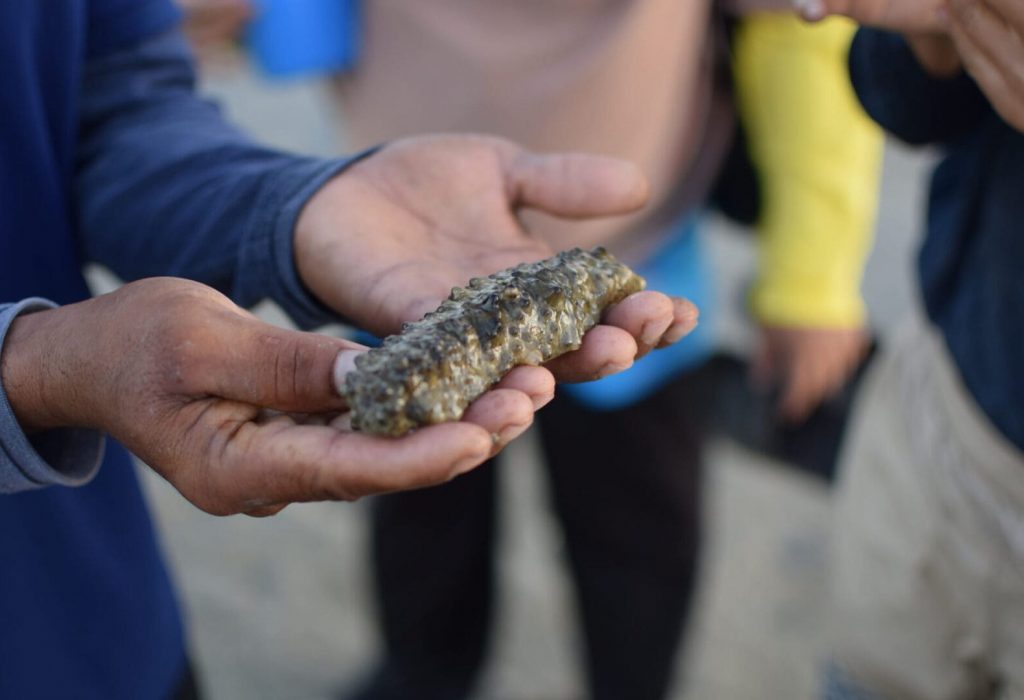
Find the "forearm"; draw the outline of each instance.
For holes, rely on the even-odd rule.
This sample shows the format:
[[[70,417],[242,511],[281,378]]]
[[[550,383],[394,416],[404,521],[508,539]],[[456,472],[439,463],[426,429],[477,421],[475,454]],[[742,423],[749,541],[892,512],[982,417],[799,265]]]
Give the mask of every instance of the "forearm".
[[[282,305],[300,325],[312,326],[333,316],[308,294],[295,271],[292,248],[294,224],[307,200],[346,165],[346,161],[296,157],[259,146],[226,123],[214,106],[196,97],[193,68],[185,44],[177,34],[168,34],[89,64],[83,82],[79,153],[76,165],[76,197],[84,257],[106,265],[126,280],[167,274],[198,280],[229,294],[241,305],[250,305],[268,296]]]
[[[812,27],[786,15],[758,15],[745,20],[737,36],[734,64],[740,110],[750,139],[751,154],[761,177],[763,200],[759,225],[760,271],[750,299],[756,316],[765,324],[806,327],[853,328],[865,323],[865,311],[859,289],[863,267],[873,231],[882,147],[881,134],[859,107],[848,81],[845,58],[854,29],[853,24],[839,18]]]
[[[76,338],[60,337],[60,314],[50,311],[54,305],[46,300],[30,299],[15,304],[0,305],[0,493],[11,493],[57,484],[69,486],[81,485],[89,480],[99,467],[103,452],[103,437],[100,432],[80,427],[54,427],[75,424],[64,415],[64,407],[77,398],[63,391],[69,367],[55,357],[76,343]]]

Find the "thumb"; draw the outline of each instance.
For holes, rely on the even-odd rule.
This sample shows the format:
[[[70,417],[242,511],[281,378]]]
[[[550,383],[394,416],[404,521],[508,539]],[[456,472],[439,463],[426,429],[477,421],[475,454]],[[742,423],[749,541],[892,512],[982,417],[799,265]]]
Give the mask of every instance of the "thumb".
[[[239,316],[233,328],[225,328],[220,339],[220,344],[203,362],[202,376],[205,390],[222,398],[281,411],[308,413],[317,413],[344,410],[345,404],[337,389],[336,377],[353,363],[352,355],[367,350],[364,346],[348,341],[319,334],[282,329],[252,318]]]
[[[512,205],[537,209],[553,215],[569,218],[582,218],[625,214],[637,210],[646,204],[649,197],[649,186],[645,177],[634,164],[614,158],[581,154],[538,155],[523,151],[512,160],[506,173]]]
[[[829,7],[824,0],[792,0],[793,7],[804,20],[811,22],[816,22],[822,20],[831,12],[840,12],[840,9]],[[833,1],[833,5],[841,4]]]

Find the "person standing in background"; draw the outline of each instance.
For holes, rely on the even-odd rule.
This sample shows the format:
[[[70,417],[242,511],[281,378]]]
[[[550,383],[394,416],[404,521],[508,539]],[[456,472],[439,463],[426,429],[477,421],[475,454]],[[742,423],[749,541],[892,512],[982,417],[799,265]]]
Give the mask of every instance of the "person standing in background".
[[[856,104],[845,74],[845,52],[854,28],[843,20],[810,29],[790,14],[748,13],[772,8],[748,3],[730,62],[715,8],[706,2],[514,3],[468,0],[370,0],[364,4],[363,52],[355,71],[335,79],[346,137],[354,147],[381,142],[421,129],[495,131],[546,149],[591,150],[636,161],[652,181],[652,209],[644,214],[581,226],[571,233],[547,216],[528,217],[527,226],[545,240],[571,235],[576,245],[606,245],[657,285],[684,293],[701,305],[704,323],[683,349],[643,359],[618,380],[568,388],[538,423],[557,514],[562,524],[584,632],[588,696],[597,699],[655,700],[667,694],[696,576],[701,536],[701,422],[692,375],[713,348],[711,280],[699,239],[700,214],[730,144],[735,118],[722,75],[735,68],[736,101],[748,132],[762,190],[760,271],[751,294],[753,311],[764,327],[756,362],[762,381],[779,383],[782,416],[798,422],[842,383],[863,356],[865,313],[858,286],[874,220],[881,137]],[[492,467],[456,485],[375,500],[373,546],[385,657],[366,687],[352,696],[361,700],[454,700],[467,697],[486,655],[493,592],[496,484]]]
[[[840,465],[832,584],[832,661],[823,695],[834,700],[1024,699],[1024,313],[1024,72],[1024,5],[1015,0],[829,0],[803,3],[804,15],[819,20],[829,11],[845,13],[874,28],[860,30],[851,48],[849,72],[866,111],[895,136],[912,144],[937,146],[943,156],[932,177],[927,226],[917,262],[923,313],[905,323],[899,337],[883,352],[864,381]]]
[[[692,297],[712,319],[711,277],[699,238],[700,216],[732,142],[737,106],[747,129],[763,195],[760,220],[761,266],[750,300],[763,329],[755,364],[760,382],[779,385],[782,419],[798,422],[843,382],[862,357],[866,343],[859,280],[873,222],[881,142],[879,132],[862,113],[847,83],[844,57],[853,28],[841,20],[811,29],[791,15],[768,13],[788,6],[762,0],[713,8],[710,3],[661,0],[567,3],[510,3],[493,0],[367,0],[362,6],[361,54],[355,69],[334,79],[348,143],[365,147],[424,129],[494,131],[525,140],[537,149],[595,150],[637,161],[652,182],[653,207],[644,214],[572,228],[545,216],[527,215],[526,223],[539,237],[585,246],[604,244],[639,269],[651,283]],[[563,389],[564,397],[546,411],[539,426],[558,515],[562,522],[583,623],[590,697],[645,700],[663,697],[668,690],[701,554],[701,418],[693,375],[714,348],[707,320],[683,348],[646,357],[619,380]],[[375,501],[373,547],[385,657],[357,699],[449,700],[467,697],[486,657],[494,582],[496,483],[492,467],[454,485]],[[742,13],[731,58],[720,12]]]

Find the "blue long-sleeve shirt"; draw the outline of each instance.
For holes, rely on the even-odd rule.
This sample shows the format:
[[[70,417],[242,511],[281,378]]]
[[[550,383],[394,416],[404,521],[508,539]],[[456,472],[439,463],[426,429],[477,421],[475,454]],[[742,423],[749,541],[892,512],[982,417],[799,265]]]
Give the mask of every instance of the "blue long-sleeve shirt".
[[[875,30],[862,30],[856,35],[850,54],[851,77],[855,88],[869,114],[897,137],[914,144],[938,144],[946,156],[934,173],[929,200],[927,233],[919,255],[918,267],[923,298],[930,320],[939,328],[969,392],[999,431],[1021,450],[1024,444],[1024,284],[1024,136],[1001,119],[974,82],[966,74],[945,80],[933,77],[921,68],[904,40],[897,35]]]
[[[241,305],[251,305],[266,297],[278,301],[300,326],[311,327],[333,316],[306,292],[296,274],[292,257],[292,230],[300,208],[319,187],[345,165],[346,161],[301,158],[258,146],[221,119],[214,105],[196,98],[191,59],[180,35],[171,31],[126,50],[93,60],[84,66],[73,177],[73,199],[77,206],[77,252],[83,261],[101,262],[127,280],[156,275],[180,276],[202,281],[232,296]],[[54,484],[78,485],[99,466],[96,449],[63,449],[59,441],[68,439],[83,448],[84,432],[68,430],[38,437],[39,443],[61,451],[62,461],[46,471],[47,461],[25,450],[28,446],[10,412],[0,414],[0,494]],[[6,311],[7,322],[0,325],[0,347],[15,310],[12,304]],[[7,405],[0,383],[0,408]],[[21,304],[18,312],[39,308]]]
[[[303,288],[292,262],[291,233],[301,207],[345,162],[292,157],[257,146],[223,123],[215,109],[194,96],[192,68],[180,37],[172,32],[180,17],[168,0],[67,0],[57,3],[5,0],[0,10],[0,337],[16,313],[46,307],[36,296],[63,305],[89,296],[79,270],[84,261],[97,260],[129,279],[155,274],[183,275],[211,284],[246,305],[268,296],[282,305],[301,325],[310,326],[331,317]],[[168,698],[184,666],[184,646],[179,610],[127,452],[89,431],[63,431],[27,436],[19,429],[5,397],[0,402],[0,494],[0,537],[0,698],[139,700]]]

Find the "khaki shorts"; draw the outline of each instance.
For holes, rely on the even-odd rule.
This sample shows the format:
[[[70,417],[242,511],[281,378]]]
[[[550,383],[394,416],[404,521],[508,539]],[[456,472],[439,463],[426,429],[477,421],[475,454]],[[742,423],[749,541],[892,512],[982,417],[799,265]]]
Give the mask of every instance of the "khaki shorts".
[[[874,366],[859,402],[843,454],[837,500],[832,596],[834,618],[831,633],[835,664],[855,684],[883,698],[934,700],[978,698],[1024,698],[1024,455],[995,430],[966,391],[939,335],[920,324],[908,327]]]

